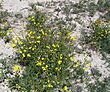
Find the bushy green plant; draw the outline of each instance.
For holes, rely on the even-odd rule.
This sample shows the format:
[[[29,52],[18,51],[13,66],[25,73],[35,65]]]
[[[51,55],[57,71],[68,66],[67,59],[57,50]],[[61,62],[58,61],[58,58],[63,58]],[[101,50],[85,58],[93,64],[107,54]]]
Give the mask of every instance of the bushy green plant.
[[[92,30],[90,34],[89,32],[89,35],[86,35],[85,33],[84,38],[86,43],[89,44],[90,44],[96,48],[98,49],[96,50],[99,50],[109,53],[109,49],[110,49],[109,45],[110,41],[109,40],[110,36],[109,23],[110,22],[104,22],[103,20],[99,19],[94,23],[93,22],[91,29],[92,27],[93,32]]]
[[[90,91],[91,92],[109,92],[110,90],[110,78],[105,78],[103,82],[99,81],[100,80],[96,81],[95,85],[94,83],[90,83],[88,87]]]
[[[0,10],[0,37],[6,41],[4,42],[9,42],[10,38],[9,36],[8,38],[8,31],[11,27],[9,21],[8,23],[7,17],[10,16],[8,12],[6,11],[4,11]]]
[[[12,43],[12,46],[17,49],[17,58],[16,56],[17,63],[13,64],[12,70],[14,75],[14,76],[12,79],[10,76],[9,81],[10,87],[19,91],[20,92],[29,92],[33,90],[33,91],[40,92],[54,92],[54,89],[62,89],[66,91],[68,90],[69,92],[69,88],[68,87],[72,85],[72,81],[71,83],[70,80],[76,81],[79,80],[82,82],[86,80],[85,76],[86,77],[88,77],[88,73],[86,72],[91,65],[86,62],[83,63],[79,61],[75,61],[73,51],[74,53],[74,49],[72,49],[74,41],[74,37],[69,36],[71,33],[68,29],[64,28],[61,26],[58,27],[59,30],[53,30],[52,28],[48,28],[46,24],[45,23],[47,19],[45,18],[47,18],[45,14],[40,12],[41,11],[36,11],[36,12],[28,17],[27,32],[26,30],[27,36],[23,39],[19,38],[19,40],[15,41],[18,43]],[[73,72],[72,73],[69,71],[73,70]]]

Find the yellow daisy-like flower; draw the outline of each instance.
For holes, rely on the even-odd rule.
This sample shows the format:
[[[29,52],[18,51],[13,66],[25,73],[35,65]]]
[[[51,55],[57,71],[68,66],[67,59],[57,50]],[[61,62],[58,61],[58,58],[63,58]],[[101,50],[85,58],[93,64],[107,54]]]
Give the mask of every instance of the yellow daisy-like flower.
[[[52,88],[54,86],[51,84],[46,85],[50,88]]]
[[[88,63],[87,66],[90,67],[93,65],[90,63]]]
[[[36,22],[34,21],[35,26],[36,24]]]
[[[48,84],[50,81],[51,80],[47,80]]]
[[[11,44],[12,47],[16,47],[16,44],[12,43],[14,44]]]
[[[57,84],[60,84],[59,80],[58,82],[57,80]]]
[[[17,43],[17,39],[15,38],[13,38],[12,41],[13,43]]]
[[[47,65],[44,67],[48,68],[48,65]]]
[[[47,69],[45,67],[41,67],[43,68],[41,69],[45,71]]]
[[[56,46],[57,47],[59,48],[60,47],[57,43]]]
[[[82,68],[86,71],[89,69],[86,67]]]
[[[26,52],[26,50],[22,50],[25,52]]]
[[[31,57],[31,55],[29,54],[27,54],[27,57]]]
[[[21,41],[18,42],[19,46],[20,45],[24,43]]]
[[[42,69],[43,70],[45,71],[46,69],[47,71],[48,65],[45,66],[43,66]]]
[[[44,36],[44,30],[42,29],[41,31]]]
[[[45,36],[48,36],[47,32],[46,34],[45,32]]]
[[[22,55],[24,59],[25,55],[25,54],[23,53]]]
[[[37,41],[35,42],[40,43],[40,41]]]
[[[67,36],[68,35],[69,37],[72,33],[73,32],[68,32]]]
[[[72,90],[69,90],[69,92],[72,92]]]
[[[30,36],[32,35],[28,34],[29,37],[32,37]]]
[[[40,62],[37,62],[36,64],[37,66],[41,66],[42,64],[41,60]]]
[[[74,57],[70,57],[70,60],[73,61],[74,61]]]
[[[37,48],[32,48],[32,52],[33,51]]]
[[[18,84],[16,84],[16,88],[18,88],[18,89],[22,87]]]
[[[44,58],[40,58],[43,60],[44,60]]]
[[[22,51],[20,50],[17,51],[20,53],[22,53]]]
[[[32,49],[32,47],[29,47],[29,49]]]
[[[67,91],[65,90],[68,90],[68,88],[69,87],[65,86],[64,85],[63,90]]]
[[[60,54],[60,59],[62,59],[62,54]]]
[[[37,39],[40,39],[42,37],[38,36]]]
[[[54,44],[51,45],[55,48],[57,46]]]
[[[32,36],[31,36],[32,39],[36,37]]]
[[[12,69],[13,69],[14,72],[19,72],[21,70],[21,66],[19,65],[14,65]]]
[[[55,70],[60,71],[62,69],[57,67],[56,66]]]
[[[61,60],[58,60],[58,61],[59,66],[62,62]]]
[[[34,31],[30,31],[29,34],[32,34],[33,32]]]
[[[78,61],[77,61],[75,65],[75,67],[78,67],[80,65]]]
[[[46,48],[50,49],[49,45],[48,47],[47,45]]]
[[[76,34],[75,36],[73,36],[69,39],[72,40],[76,40],[77,38]]]

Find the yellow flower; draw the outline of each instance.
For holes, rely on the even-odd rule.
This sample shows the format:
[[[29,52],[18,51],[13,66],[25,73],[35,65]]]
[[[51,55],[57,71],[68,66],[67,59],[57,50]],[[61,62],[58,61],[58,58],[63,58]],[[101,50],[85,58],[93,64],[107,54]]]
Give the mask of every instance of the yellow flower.
[[[74,40],[77,39],[77,36],[72,36],[74,37],[70,37],[70,40]]]
[[[28,35],[30,38],[32,34],[35,34],[35,32],[29,30]]]
[[[44,70],[45,72],[46,69],[43,65],[42,70]]]
[[[26,52],[26,50],[22,50],[25,52]]]
[[[29,54],[27,54],[27,57],[31,57],[31,55]]]
[[[32,48],[32,51],[36,50],[34,49],[36,48]]]
[[[42,25],[39,25],[39,27],[42,27]]]
[[[55,44],[52,44],[53,47],[56,47]]]
[[[25,54],[23,53],[22,55],[24,59],[25,55]]]
[[[28,34],[29,37],[32,37],[30,36],[32,35]]]
[[[58,35],[61,35],[61,32],[58,32]]]
[[[74,57],[73,56],[69,58],[71,59],[69,60],[74,61]]]
[[[20,53],[22,53],[22,51],[20,50],[17,51]]]
[[[16,88],[18,88],[18,89],[22,87],[18,84],[16,84]]]
[[[40,43],[40,41],[37,41],[35,42]]]
[[[66,91],[68,88],[69,87],[65,86],[62,88]]]
[[[68,32],[67,36],[68,35],[69,37],[72,33],[73,32]]]
[[[51,84],[46,85],[50,88],[52,88],[54,86]]]
[[[48,31],[51,32],[50,28]]]
[[[60,59],[62,59],[62,54],[60,54]]]
[[[31,15],[31,19],[34,19],[36,17],[32,16]]]
[[[44,60],[44,58],[40,58],[43,60]]]
[[[46,48],[50,49],[49,45],[48,47],[47,45]]]
[[[105,30],[105,34],[108,34],[108,30]]]
[[[93,65],[90,63],[88,63],[87,66],[90,67]]]
[[[32,31],[30,31],[29,34],[32,34]]]
[[[24,43],[21,41],[18,42],[19,46],[20,45]]]
[[[72,92],[72,90],[69,90],[69,92]]]
[[[60,71],[62,69],[57,67],[56,66],[55,70]]]
[[[58,61],[59,66],[62,62],[61,60],[58,60]]]
[[[32,36],[31,36],[32,39],[36,37]]]
[[[38,25],[40,25],[39,21],[37,24]]]
[[[46,34],[45,32],[45,36],[48,36],[47,32]]]
[[[42,64],[41,60],[40,62],[37,62],[36,64],[37,66],[41,66]]]
[[[47,80],[48,84],[50,81],[51,80]]]
[[[48,65],[47,65],[44,67],[48,68]]]
[[[21,70],[21,66],[19,65],[14,65],[13,68],[14,73],[15,72],[19,72]]]
[[[17,43],[17,39],[15,37],[14,39],[13,37],[12,42]]]
[[[86,71],[89,69],[86,67],[82,68]]]
[[[32,47],[29,47],[29,49],[32,49]]]
[[[44,68],[44,65],[42,68],[44,71],[47,70],[48,66],[47,64]]]
[[[12,47],[16,47],[16,44],[12,43],[14,44],[11,44]]]
[[[44,31],[42,29],[41,31],[44,36]]]
[[[57,80],[57,84],[60,84],[59,80],[58,82]]]
[[[36,24],[36,22],[34,21],[35,26]]]
[[[77,60],[75,67],[78,67],[79,66],[79,62]]]
[[[57,47],[59,48],[59,45],[57,43],[56,46]]]
[[[42,37],[38,36],[37,39],[40,39]]]

